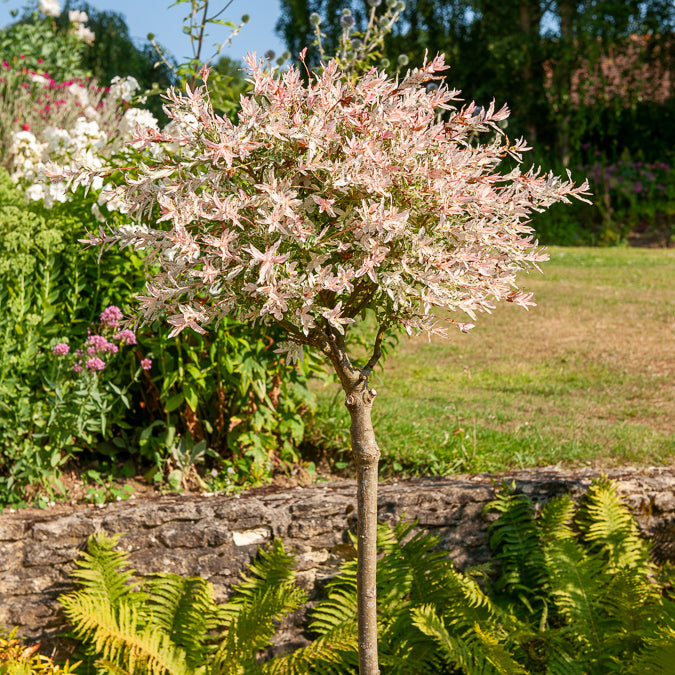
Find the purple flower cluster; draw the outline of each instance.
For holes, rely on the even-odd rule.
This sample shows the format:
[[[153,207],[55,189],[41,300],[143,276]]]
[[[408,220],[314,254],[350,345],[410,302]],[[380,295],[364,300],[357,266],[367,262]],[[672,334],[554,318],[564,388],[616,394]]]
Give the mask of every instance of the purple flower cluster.
[[[641,161],[621,160],[615,163],[607,164],[596,162],[591,165],[578,166],[578,169],[586,173],[591,181],[595,184],[593,190],[597,194],[611,194],[613,200],[630,202],[636,198],[652,199],[664,196],[668,190],[667,185],[673,178],[669,175],[672,169],[665,162],[645,163]]]
[[[85,343],[85,349],[87,356],[92,356],[98,353],[104,353],[108,352],[114,354],[118,352],[118,346],[108,341],[104,336],[98,335],[90,335]]]
[[[114,338],[119,341],[123,344],[128,346],[137,344],[136,336],[134,332],[128,329],[124,329],[115,335]]]
[[[68,354],[70,350],[69,344],[64,343],[58,343],[52,350],[54,355],[59,356],[63,356]]]
[[[100,320],[103,325],[116,328],[118,327],[123,316],[122,312],[117,306],[111,305],[104,309],[100,317]]]
[[[103,335],[98,333],[89,334],[81,349],[75,349],[76,360],[72,366],[72,371],[77,374],[83,373],[85,369],[90,372],[103,371],[106,367],[105,355],[109,354],[113,355],[118,353],[121,346],[132,346],[137,344],[137,339],[135,333],[127,328],[115,333],[112,339],[117,341],[119,345],[114,343]],[[105,308],[100,317],[100,326],[102,333],[107,329],[119,327],[123,317],[121,310],[116,306],[112,305]],[[60,342],[53,347],[52,352],[55,356],[63,357],[70,353],[70,346],[64,342]],[[150,370],[152,363],[151,358],[142,358],[140,363],[141,368],[146,371]]]
[[[97,357],[95,357],[86,361],[84,365],[88,370],[92,371],[97,370],[95,371],[100,371],[104,369],[106,365],[104,361]]]

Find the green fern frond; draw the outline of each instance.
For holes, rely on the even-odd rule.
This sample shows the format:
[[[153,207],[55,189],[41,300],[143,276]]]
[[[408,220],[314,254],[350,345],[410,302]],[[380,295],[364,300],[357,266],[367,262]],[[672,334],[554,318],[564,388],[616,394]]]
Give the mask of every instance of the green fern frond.
[[[295,556],[286,552],[281,539],[275,539],[267,549],[260,549],[257,558],[247,565],[251,575],[242,575],[242,581],[237,584],[237,593],[242,599],[248,595],[254,595],[267,585],[273,585],[293,580],[295,576],[293,568]]]
[[[479,640],[469,640],[464,636],[459,636],[448,630],[443,620],[432,605],[419,606],[412,610],[412,622],[420,631],[431,638],[439,649],[445,661],[451,666],[471,675],[494,675],[499,672],[495,667],[486,657],[482,645]]]
[[[116,607],[123,599],[128,597],[135,581],[133,570],[126,569],[128,561],[129,554],[122,551],[114,550],[114,546],[119,542],[120,535],[110,537],[102,533],[98,533],[89,538],[87,551],[83,551],[80,557],[76,562],[77,567],[71,574],[79,583],[83,591],[90,595],[102,598],[112,607]]]
[[[152,626],[141,627],[136,604],[120,599],[116,610],[110,604],[101,602],[101,597],[82,592],[76,592],[61,599],[67,617],[76,627],[74,633],[88,645],[90,652],[101,656],[104,661],[110,661],[131,675],[188,675],[194,671],[186,666],[184,651],[172,644],[168,636]]]
[[[308,645],[297,650],[292,653],[278,657],[264,664],[261,671],[266,675],[348,675],[355,674],[358,670],[358,638],[356,620],[343,624],[320,636]]]
[[[675,626],[659,626],[653,635],[647,639],[644,649],[634,657],[631,667],[625,671],[627,675],[670,675],[673,671],[673,666],[675,662]]]
[[[485,512],[495,512],[499,514],[499,518],[488,527],[489,543],[495,557],[501,561],[501,574],[494,587],[498,591],[509,591],[537,588],[541,581],[541,544],[538,527],[534,515],[534,506],[529,496],[515,492],[515,482],[511,486],[505,485],[496,494],[495,500],[486,505]]]
[[[575,510],[575,505],[570,495],[565,495],[551,499],[548,503],[543,506],[539,517],[537,521],[541,540],[544,541],[550,541],[554,539],[571,539],[575,538],[575,534],[572,528],[572,523]]]
[[[613,571],[627,567],[641,574],[649,573],[652,567],[649,563],[650,547],[641,537],[633,516],[628,508],[618,496],[614,485],[605,475],[593,482],[581,503],[576,520],[585,541],[592,546],[603,550]]]
[[[254,657],[258,651],[268,646],[276,631],[277,624],[286,616],[300,607],[306,600],[306,593],[295,585],[294,556],[286,552],[280,540],[275,540],[268,550],[261,550],[258,559],[249,565],[252,575],[243,577],[243,581],[234,588],[235,594],[229,602],[217,609],[218,620],[228,628],[214,657],[214,671],[226,675],[237,675],[241,673],[253,673],[258,667]]]
[[[597,648],[601,647],[602,639],[600,600],[604,593],[608,580],[605,574],[603,561],[598,557],[589,555],[577,541],[565,540],[555,540],[547,544],[544,549],[544,556],[550,592],[557,609],[568,625],[574,627],[574,631],[582,641]]]
[[[502,642],[491,632],[482,628],[479,624],[475,624],[474,627],[475,634],[482,645],[484,649],[485,659],[494,666],[499,675],[522,675],[527,673],[523,666],[515,661],[505,648]]]
[[[147,595],[147,602],[144,607],[148,625],[153,626],[169,635],[173,643],[185,650],[187,662],[190,667],[195,668],[204,664],[209,632],[217,627],[216,617],[217,609],[211,585],[199,577],[184,578],[174,574],[159,574],[145,581],[143,587]]]
[[[280,620],[300,607],[306,599],[305,593],[291,582],[286,582],[276,587],[268,589],[251,598],[251,603],[237,605],[235,614],[230,614],[228,629],[214,657],[215,672],[225,675],[236,675],[253,672],[256,665],[255,654],[269,645]]]

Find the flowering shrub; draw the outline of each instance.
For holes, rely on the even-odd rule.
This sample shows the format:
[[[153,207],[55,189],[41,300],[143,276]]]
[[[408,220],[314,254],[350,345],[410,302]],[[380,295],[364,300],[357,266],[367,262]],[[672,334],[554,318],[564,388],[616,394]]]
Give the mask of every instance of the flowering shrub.
[[[22,21],[0,30],[0,53],[5,62],[11,63],[20,61],[23,68],[33,71],[46,71],[57,80],[64,80],[70,78],[84,78],[92,74],[82,67],[84,49],[94,41],[95,35],[86,25],[89,19],[85,12],[76,10],[69,11],[65,28],[58,25],[57,20],[61,15],[61,5],[55,0],[38,3],[38,10],[26,15]]]
[[[28,200],[42,200],[49,209],[56,202],[64,202],[70,199],[64,182],[53,182],[46,177],[44,171],[47,163],[54,172],[66,167],[87,166],[94,168],[112,167],[127,160],[131,151],[127,145],[138,125],[156,128],[158,122],[148,110],[130,107],[130,103],[139,86],[134,78],[115,78],[108,89],[101,89],[94,81],[77,79],[57,82],[47,75],[22,69],[18,71],[5,61],[3,68],[4,81],[0,90],[0,118],[4,133],[3,140],[4,147],[0,155],[15,181],[24,185]],[[100,180],[90,187],[99,200],[92,207],[94,214],[102,219],[100,207],[105,204],[107,212],[116,208],[116,202],[111,199],[111,185]]]
[[[146,145],[173,144],[179,149],[170,157],[149,158],[141,172],[117,191],[132,216],[142,216],[157,203],[170,231],[146,227],[119,228],[111,235],[91,236],[91,243],[120,242],[138,249],[155,248],[164,271],[154,276],[142,301],[142,314],[149,320],[168,312],[173,336],[188,327],[203,334],[203,325],[223,315],[280,323],[293,341],[284,348],[299,357],[302,344],[324,345],[325,334],[342,334],[365,308],[373,305],[383,326],[399,325],[410,331],[441,332],[433,307],[463,313],[472,319],[501,298],[528,307],[532,295],[515,290],[515,273],[547,258],[536,247],[527,218],[532,211],[586,193],[588,185],[578,187],[533,169],[494,173],[502,155],[521,159],[525,141],[502,141],[497,123],[509,116],[506,108],[478,113],[473,103],[457,111],[452,104],[458,94],[443,85],[429,90],[421,86],[446,67],[441,56],[397,82],[374,70],[355,82],[345,85],[334,61],[306,87],[294,67],[275,80],[260,63],[248,59],[255,95],[243,100],[238,126],[214,115],[203,87],[182,96],[172,90],[168,114],[184,131],[179,134],[146,128],[135,138]],[[483,146],[470,143],[471,134],[491,131],[495,136]],[[473,326],[465,320],[450,320],[463,331]],[[436,116],[437,109],[449,116],[447,123]]]
[[[619,160],[609,163],[596,156],[591,163],[577,166],[575,170],[588,176],[594,196],[592,205],[578,205],[564,212],[555,210],[543,215],[538,228],[546,242],[564,245],[576,244],[613,245],[641,239],[668,246],[675,234],[675,174],[667,162],[644,162],[635,160],[625,153]]]
[[[139,352],[127,354],[128,349],[137,344],[136,335],[128,329],[118,329],[123,316],[118,306],[110,305],[101,313],[95,334],[89,331],[85,340],[73,352],[67,342],[58,342],[52,349],[53,357],[49,375],[46,380],[50,414],[46,429],[48,438],[56,447],[63,448],[74,446],[93,448],[99,441],[111,438],[117,427],[126,427],[125,419],[131,404],[129,390],[141,378],[142,372],[150,369],[152,361]]]

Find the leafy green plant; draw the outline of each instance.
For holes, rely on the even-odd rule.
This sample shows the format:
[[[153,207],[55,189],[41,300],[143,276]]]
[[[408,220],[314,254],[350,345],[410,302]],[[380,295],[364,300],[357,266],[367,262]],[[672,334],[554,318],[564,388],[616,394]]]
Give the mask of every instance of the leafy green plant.
[[[464,673],[471,675],[498,673],[602,674],[611,673],[666,673],[675,650],[675,607],[668,582],[657,581],[656,566],[649,561],[649,546],[640,536],[634,519],[610,482],[603,478],[593,483],[577,509],[569,497],[557,498],[545,505],[537,518],[533,501],[505,485],[486,510],[499,516],[488,529],[499,572],[491,578],[482,567],[459,574],[438,547],[438,539],[401,522],[393,529],[379,526],[378,623],[382,673]],[[309,627],[318,636],[309,646],[270,662],[267,672],[276,675],[315,673],[357,673],[355,561],[348,561],[328,587],[328,597],[314,609]]]
[[[197,577],[184,578],[171,574],[162,574],[139,581],[127,567],[128,554],[113,549],[117,539],[99,536],[90,538],[88,549],[78,561],[74,575],[79,589],[60,598],[66,614],[74,626],[74,634],[82,641],[98,672],[187,675],[192,673],[230,675],[259,672],[256,654],[270,643],[279,620],[299,607],[306,599],[304,592],[297,587],[292,569],[293,557],[286,553],[280,540],[276,540],[267,550],[261,550],[258,559],[249,565],[249,572],[233,590],[233,597],[225,604],[215,602],[210,584]]]
[[[52,659],[42,654],[38,653],[39,645],[28,646],[16,637],[16,629],[8,633],[0,629],[0,675],[76,675],[76,669],[79,663],[59,665],[55,664]]]
[[[24,68],[42,73],[46,72],[57,80],[83,78],[92,74],[83,65],[83,56],[86,46],[84,41],[78,36],[69,21],[61,28],[52,17],[40,16],[37,12],[25,13],[24,18],[0,31],[0,52],[5,62],[19,64]]]
[[[59,494],[58,476],[62,466],[86,449],[97,456],[124,462],[131,456],[139,466],[148,465],[160,483],[177,465],[168,464],[173,439],[190,437],[210,448],[209,462],[219,471],[225,461],[236,470],[226,478],[234,483],[260,484],[275,469],[282,469],[300,460],[299,450],[309,415],[316,405],[308,381],[320,368],[320,361],[311,356],[298,366],[290,366],[272,349],[272,333],[232,321],[223,321],[219,330],[208,336],[191,335],[169,340],[151,326],[135,334],[136,343],[126,345],[114,337],[122,329],[101,326],[100,316],[108,306],[125,307],[142,287],[142,259],[130,250],[109,253],[105,267],[98,266],[95,251],[83,251],[77,240],[96,224],[91,212],[91,203],[80,194],[69,205],[59,204],[48,210],[35,201],[28,204],[5,172],[0,171],[0,412],[0,503],[18,505],[34,500],[39,493]],[[98,333],[119,347],[118,353],[97,353],[107,364],[103,371],[84,368],[80,375],[71,370],[79,359],[74,353],[90,341]],[[68,344],[69,353],[59,356],[52,353],[57,344]],[[146,371],[140,364],[149,358],[152,367]]]

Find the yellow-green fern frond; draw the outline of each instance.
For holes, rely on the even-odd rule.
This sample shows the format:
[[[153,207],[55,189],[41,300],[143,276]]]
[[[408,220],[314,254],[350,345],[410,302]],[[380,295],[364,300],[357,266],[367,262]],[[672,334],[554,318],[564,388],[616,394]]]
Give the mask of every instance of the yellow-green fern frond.
[[[586,542],[603,550],[607,557],[608,563],[613,571],[622,568],[634,569],[638,574],[647,574],[651,569],[649,562],[649,546],[641,537],[633,516],[628,508],[618,496],[614,485],[605,476],[593,482],[581,504],[576,520]]]
[[[102,602],[100,597],[83,592],[77,592],[61,598],[67,618],[76,626],[75,633],[78,637],[88,643],[93,654],[100,655],[101,659],[114,663],[119,668],[130,675],[190,675],[193,671],[186,664],[184,651],[172,644],[168,635],[152,626],[140,627],[137,606],[132,602],[121,600],[116,608],[111,607],[109,603]]]
[[[198,577],[184,578],[174,574],[159,574],[145,581],[143,587],[147,595],[147,600],[143,609],[149,626],[153,626],[170,636],[173,643],[184,649],[188,665],[194,669],[205,662],[209,633],[217,627],[216,617],[217,607],[214,598],[211,584]]]
[[[601,648],[603,631],[601,625],[602,618],[598,600],[603,595],[608,579],[603,572],[603,561],[597,557],[591,556],[576,541],[558,540],[547,544],[544,553],[549,589],[557,609],[568,625],[573,627],[576,635],[583,643],[597,648]]]
[[[308,645],[297,650],[290,654],[284,655],[264,664],[262,668],[263,675],[345,675],[358,672],[358,638],[356,620],[338,626],[314,640]]]
[[[77,562],[77,568],[70,574],[78,583],[84,592],[102,598],[114,608],[117,604],[130,593],[134,579],[134,572],[127,568],[128,553],[113,549],[121,537],[118,535],[111,537],[99,532],[89,538],[87,550],[82,552]]]
[[[501,649],[497,649],[498,643],[487,637],[482,632],[483,640],[474,630],[460,635],[449,629],[443,619],[432,605],[425,605],[412,609],[412,622],[423,633],[431,638],[439,648],[445,661],[454,668],[458,668],[471,675],[496,675],[504,672],[511,673],[522,673],[526,672]],[[510,670],[500,670],[508,660]]]

